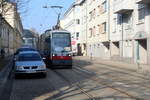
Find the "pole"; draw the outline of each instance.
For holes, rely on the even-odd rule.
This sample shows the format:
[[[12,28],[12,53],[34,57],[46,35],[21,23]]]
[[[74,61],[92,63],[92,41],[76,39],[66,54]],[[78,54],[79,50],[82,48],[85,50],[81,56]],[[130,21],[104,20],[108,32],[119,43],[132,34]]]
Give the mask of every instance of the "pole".
[[[124,33],[123,35],[124,30],[123,21],[123,14],[121,14],[122,27],[122,60],[123,58],[123,47],[124,49],[123,44],[123,37]]]
[[[86,3],[85,7],[86,5],[86,57],[88,55],[87,52],[88,52],[87,48],[88,42],[88,32],[87,34],[88,30],[87,32],[88,28],[87,15],[87,11],[88,13],[87,8],[87,0],[85,1]]]

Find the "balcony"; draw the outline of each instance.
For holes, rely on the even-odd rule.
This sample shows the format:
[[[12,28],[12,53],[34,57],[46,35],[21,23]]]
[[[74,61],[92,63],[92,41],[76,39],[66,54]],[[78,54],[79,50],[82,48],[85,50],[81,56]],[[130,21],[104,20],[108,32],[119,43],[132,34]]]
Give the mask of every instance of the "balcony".
[[[136,3],[141,4],[150,4],[150,0],[137,0]]]
[[[134,0],[133,1],[129,0],[116,0],[114,3],[114,13],[123,14],[123,13],[132,12],[134,8],[133,7],[134,2],[133,4],[133,2]]]

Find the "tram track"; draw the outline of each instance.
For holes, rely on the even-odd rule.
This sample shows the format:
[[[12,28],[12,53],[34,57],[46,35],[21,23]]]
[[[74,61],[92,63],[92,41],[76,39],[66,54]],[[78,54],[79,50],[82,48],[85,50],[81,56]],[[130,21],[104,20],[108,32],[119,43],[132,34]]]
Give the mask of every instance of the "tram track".
[[[105,67],[100,66],[102,68],[109,69],[109,70],[122,73],[134,76],[135,77],[142,78],[140,79],[150,80],[150,79],[144,76],[142,76],[144,75],[139,73],[137,74],[141,74],[139,75],[136,74],[138,73],[134,71],[126,68],[122,68],[118,67],[116,69],[116,66],[106,64],[100,63],[94,63],[93,62],[94,66],[99,67],[99,64],[100,65],[104,65]],[[79,66],[80,64],[81,63],[77,63],[74,65],[80,67],[81,69],[81,66]],[[126,72],[124,72],[125,69]],[[132,73],[134,74],[131,74]]]
[[[72,86],[72,84],[78,88],[80,92],[81,92],[86,95],[89,99],[90,100],[96,100],[93,95],[90,94],[83,89],[80,85],[80,83],[77,83],[73,84],[70,80],[65,77],[66,76],[61,73],[55,70],[52,71],[56,73],[55,74],[59,76],[60,77],[65,81],[71,86]]]
[[[129,70],[125,70],[129,72],[124,72],[122,70],[120,67],[119,70],[113,67],[113,66],[111,67],[111,66],[109,66],[104,64],[101,64],[107,66],[107,68],[105,67],[105,69],[108,69],[112,71],[118,72],[123,74],[129,75],[129,76],[132,75],[133,77],[136,77],[140,79],[144,79],[150,81],[150,79],[143,77],[143,76],[138,76],[138,75],[135,75],[130,73],[132,71],[129,71]],[[132,84],[138,85],[143,87],[147,89],[150,89],[150,86],[147,86],[137,82],[131,82],[125,85],[131,85]],[[120,76],[117,76],[117,78],[115,76],[107,75],[106,73],[105,76],[111,77],[113,80],[118,81],[118,80],[124,80],[123,78],[120,77]],[[90,72],[87,71],[88,73],[94,73],[94,74],[100,75],[98,73],[92,72],[90,71]],[[78,65],[74,65],[81,68],[81,66]],[[127,80],[127,81],[130,81],[130,80]],[[96,66],[97,68],[98,66]],[[76,67],[74,67],[75,69]],[[102,68],[104,68],[103,66]],[[109,67],[109,68],[108,67]],[[110,67],[111,67],[111,68]],[[113,68],[112,67],[113,67]]]
[[[93,77],[95,78],[91,77],[93,78],[89,78],[90,76],[90,74],[88,73],[84,74],[86,73],[81,73],[81,71],[78,71],[80,70],[75,67],[73,69],[74,73],[75,71],[78,75],[79,74],[97,83],[103,85],[112,89],[116,91],[129,97],[136,100],[143,100],[143,99],[135,96],[125,91],[114,87],[106,83],[103,83],[103,82],[105,79],[99,77],[97,78]],[[94,73],[93,71],[92,73]],[[95,74],[97,74],[96,72]]]

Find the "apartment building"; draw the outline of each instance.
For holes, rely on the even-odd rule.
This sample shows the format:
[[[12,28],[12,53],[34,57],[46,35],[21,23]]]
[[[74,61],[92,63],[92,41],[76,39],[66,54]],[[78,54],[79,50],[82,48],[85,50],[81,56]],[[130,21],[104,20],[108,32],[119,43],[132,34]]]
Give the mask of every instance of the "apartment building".
[[[150,18],[149,13],[150,15],[150,11],[148,2],[144,0],[111,0],[110,11],[111,18],[110,19],[110,31],[111,49],[111,58],[117,60],[121,60],[130,63],[139,63],[146,64],[148,63],[149,55],[148,49],[149,47],[149,35],[150,29],[149,31]]]
[[[76,32],[78,30],[80,30],[81,34],[79,36],[81,51],[83,51],[84,50],[86,55],[89,56],[97,57],[105,59],[109,59],[118,60],[130,63],[150,64],[149,59],[150,61],[150,50],[149,52],[150,46],[150,27],[149,29],[150,23],[150,1],[148,0],[76,0],[76,2],[83,1],[85,1],[80,6],[80,10],[75,12],[71,16],[80,14],[80,19],[81,25],[78,26],[82,28],[76,28]],[[67,25],[69,26],[67,27],[73,27],[69,29],[73,30],[77,25],[75,24],[71,25],[72,23],[70,20]],[[71,17],[67,16],[64,17],[68,18],[65,22],[69,19],[71,20]]]
[[[87,49],[87,55],[90,56],[98,57],[102,58],[107,59],[110,57],[110,50],[109,33],[109,23],[108,25],[109,19],[109,0],[87,0],[88,12],[88,34],[87,39],[88,37],[87,42],[88,42]]]
[[[0,20],[0,49],[2,49],[2,47],[5,51],[7,55],[9,55],[13,54],[16,50],[18,48],[22,45],[22,31],[23,29],[22,24],[21,22],[19,12],[18,14],[16,7],[17,9],[16,4],[8,2],[3,2],[5,3],[5,7],[4,5],[3,8],[1,6],[0,10],[3,12],[0,12],[0,17],[1,15]]]
[[[14,44],[15,50],[21,46],[23,42],[22,38],[23,32],[23,28],[21,20],[20,15],[17,11],[17,4],[15,3],[9,2],[5,2],[5,6],[3,8],[3,13],[2,14],[5,19],[11,26],[12,28],[13,26],[15,32],[15,36],[14,40],[15,38],[14,42],[15,40]]]
[[[76,2],[74,3],[73,3],[69,9],[68,9],[64,15],[62,20],[61,21],[61,27],[64,29],[69,31],[70,33],[71,31],[72,48],[72,50],[73,54],[77,55],[81,55],[81,48],[80,43],[81,39],[80,41],[81,37],[80,39],[81,31],[81,9],[78,3]]]
[[[110,10],[111,14],[110,22],[111,28],[110,26],[110,31],[111,49],[111,55],[112,59],[134,62],[134,51],[133,53],[134,47],[134,41],[133,37],[135,34],[134,30],[135,28],[135,24],[132,24],[135,22],[134,17],[135,1],[133,0],[111,0]],[[129,52],[130,51],[132,52]]]
[[[146,64],[150,64],[149,60],[150,60],[150,36],[149,38],[150,34],[150,27],[149,29],[150,25],[150,1],[148,0],[136,0],[137,6],[136,4],[135,16],[137,16],[136,19],[136,27],[134,39],[135,39],[135,61],[139,62],[140,63]]]
[[[0,49],[4,49],[6,53],[6,56],[9,55],[13,54],[14,52],[15,47],[14,49],[14,44],[15,40],[14,42],[15,35],[15,32],[13,28],[14,27],[11,27],[9,23],[1,16],[3,15],[0,15]]]

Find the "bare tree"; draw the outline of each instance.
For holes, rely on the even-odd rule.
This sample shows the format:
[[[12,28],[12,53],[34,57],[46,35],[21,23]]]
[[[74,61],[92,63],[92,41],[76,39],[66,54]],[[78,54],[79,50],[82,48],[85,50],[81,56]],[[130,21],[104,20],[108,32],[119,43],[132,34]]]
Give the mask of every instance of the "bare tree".
[[[11,10],[14,6],[15,8],[13,9],[17,9],[15,10],[21,14],[23,14],[27,12],[27,6],[30,0],[0,0],[0,9],[1,11],[0,12],[3,16],[8,15],[12,14],[11,13],[10,9]]]
[[[17,9],[19,12],[20,13],[26,13],[27,11],[27,7],[28,3],[32,0],[9,0],[9,1],[17,4]]]

